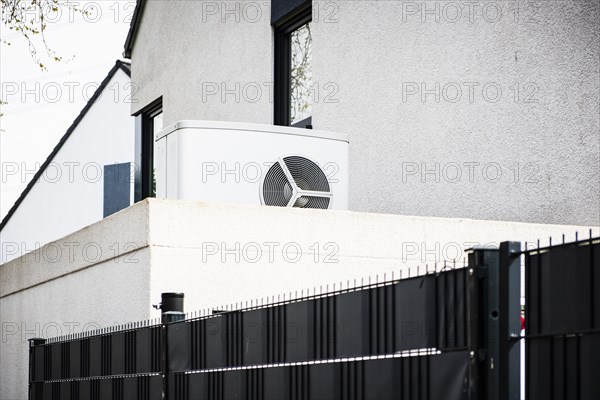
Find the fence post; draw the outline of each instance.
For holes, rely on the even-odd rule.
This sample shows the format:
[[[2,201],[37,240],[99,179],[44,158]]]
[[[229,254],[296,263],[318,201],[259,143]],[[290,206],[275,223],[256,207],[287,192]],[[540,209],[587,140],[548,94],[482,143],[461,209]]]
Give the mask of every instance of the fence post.
[[[469,399],[506,400],[518,400],[520,396],[520,352],[519,341],[514,339],[520,334],[520,242],[502,242],[499,248],[474,248],[469,250],[468,309],[468,339],[471,360],[469,368],[470,384]]]
[[[28,396],[29,400],[34,400],[32,397],[32,384],[35,380],[36,360],[34,350],[35,346],[42,345],[46,343],[46,339],[40,338],[33,338],[29,340],[29,375]],[[39,362],[39,360],[36,361]]]
[[[167,324],[180,321],[185,318],[184,307],[184,293],[161,293],[161,302],[160,306],[161,312],[161,328],[162,332],[161,359],[162,381],[163,393],[163,399],[168,399],[168,377],[167,379],[169,361],[168,358],[168,351]]]
[[[521,242],[502,242],[500,246],[500,262],[501,308],[500,312],[502,316],[500,330],[500,345],[501,363],[506,367],[501,370],[501,377],[502,389],[506,388],[506,398],[512,400],[519,400],[521,393],[520,389],[521,383],[521,351],[519,338],[521,330]]]

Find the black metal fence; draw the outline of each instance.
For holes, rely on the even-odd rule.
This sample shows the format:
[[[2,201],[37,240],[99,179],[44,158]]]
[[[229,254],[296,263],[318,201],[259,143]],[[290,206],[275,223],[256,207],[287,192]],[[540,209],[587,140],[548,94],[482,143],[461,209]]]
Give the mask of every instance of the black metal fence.
[[[236,307],[183,319],[181,313],[163,313],[163,322],[148,323],[52,340],[33,339],[30,346],[30,400],[64,399],[117,400],[125,399],[214,400],[237,399],[262,400],[357,399],[520,399],[520,339],[527,342],[526,386],[528,398],[600,399],[600,369],[592,363],[600,353],[600,294],[599,239],[580,242],[522,252],[519,243],[505,242],[497,249],[472,249],[468,266],[431,271],[425,275],[306,296],[254,306]],[[520,337],[520,258],[525,253],[527,337]]]
[[[597,362],[600,358],[600,238],[584,240],[532,250],[526,253],[526,284],[525,288],[526,304],[525,312],[526,330],[526,391],[528,399],[600,399],[600,366]]]
[[[466,269],[459,268],[427,275],[293,299],[261,306],[242,308],[165,324],[146,326],[48,342],[31,341],[31,399],[159,399],[163,386],[169,399],[232,399],[403,398],[466,399],[468,353],[466,337]]]

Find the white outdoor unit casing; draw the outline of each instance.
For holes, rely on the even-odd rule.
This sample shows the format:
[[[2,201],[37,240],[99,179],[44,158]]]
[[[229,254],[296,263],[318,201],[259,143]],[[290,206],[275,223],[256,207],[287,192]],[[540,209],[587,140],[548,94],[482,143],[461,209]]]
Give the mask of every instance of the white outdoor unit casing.
[[[243,123],[185,120],[170,125],[156,135],[154,162],[157,197],[213,202],[234,203],[343,210],[348,208],[348,137],[344,134],[299,128]]]

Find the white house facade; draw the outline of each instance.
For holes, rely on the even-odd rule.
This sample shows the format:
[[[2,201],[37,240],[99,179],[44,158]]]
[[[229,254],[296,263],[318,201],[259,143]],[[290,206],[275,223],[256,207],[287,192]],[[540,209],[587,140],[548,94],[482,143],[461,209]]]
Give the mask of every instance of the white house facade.
[[[134,120],[129,114],[130,104],[122,97],[115,97],[117,86],[123,94],[131,85],[129,64],[118,61],[108,74],[88,103],[60,141],[3,220],[0,226],[1,264],[34,250],[48,243],[87,226],[120,209],[133,203],[133,162],[135,157]],[[88,243],[90,254],[94,252],[93,244]]]
[[[477,247],[494,247],[508,239],[539,248],[572,236],[600,234],[600,76],[598,71],[600,6],[597,1],[531,3],[527,2],[347,1],[276,0],[264,1],[184,1],[138,0],[123,55],[132,63],[118,62],[0,225],[0,300],[2,332],[0,399],[27,398],[28,339],[73,334],[159,317],[154,307],[163,292],[185,292],[188,312],[204,308],[222,312],[222,305],[288,296],[351,286],[351,282],[436,273],[465,262],[465,251]],[[131,102],[101,94],[114,84],[131,88]],[[265,167],[261,177],[244,175],[254,166]]]
[[[412,215],[518,221],[539,223],[599,225],[600,221],[600,111],[598,61],[600,50],[600,9],[597,1],[559,2],[497,2],[325,1],[275,0],[264,2],[142,1],[138,3],[124,55],[131,58],[135,90],[131,113],[140,117],[158,106],[165,126],[181,120],[211,120],[283,125],[295,123],[286,109],[302,89],[310,104],[302,110],[313,128],[349,134],[350,210]],[[301,39],[307,46],[302,82],[294,77],[298,67],[289,53]]]

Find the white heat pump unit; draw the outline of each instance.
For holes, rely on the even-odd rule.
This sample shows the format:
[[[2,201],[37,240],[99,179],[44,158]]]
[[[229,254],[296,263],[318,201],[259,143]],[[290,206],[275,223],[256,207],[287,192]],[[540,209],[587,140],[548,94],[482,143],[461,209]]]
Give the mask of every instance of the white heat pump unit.
[[[348,209],[348,137],[343,134],[307,129],[256,124],[206,121],[178,121],[156,135],[154,159],[156,190],[157,197],[214,202],[256,204],[275,206],[328,209]]]

